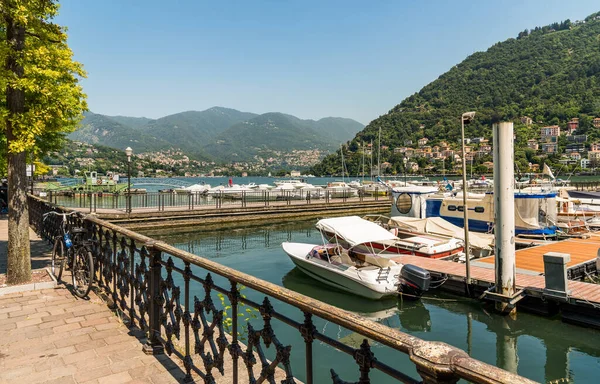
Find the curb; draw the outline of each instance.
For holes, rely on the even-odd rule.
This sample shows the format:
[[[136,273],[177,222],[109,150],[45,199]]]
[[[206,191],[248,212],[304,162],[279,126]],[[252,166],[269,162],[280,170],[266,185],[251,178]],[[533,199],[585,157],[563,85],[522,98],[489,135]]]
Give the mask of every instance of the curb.
[[[21,285],[11,286],[0,288],[0,296],[15,293],[46,289],[52,289],[56,288],[58,284],[56,279],[54,275],[50,272],[49,268],[44,268],[47,272],[53,281],[49,282],[32,283]]]

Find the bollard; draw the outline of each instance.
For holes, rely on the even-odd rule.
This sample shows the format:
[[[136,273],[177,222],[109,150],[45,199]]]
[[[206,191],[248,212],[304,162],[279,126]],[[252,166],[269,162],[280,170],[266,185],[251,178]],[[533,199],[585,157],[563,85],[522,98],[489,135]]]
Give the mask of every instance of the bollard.
[[[544,263],[545,286],[544,293],[548,296],[561,300],[566,301],[571,292],[568,288],[567,271],[567,264],[570,260],[570,254],[555,252],[549,252],[543,255]]]

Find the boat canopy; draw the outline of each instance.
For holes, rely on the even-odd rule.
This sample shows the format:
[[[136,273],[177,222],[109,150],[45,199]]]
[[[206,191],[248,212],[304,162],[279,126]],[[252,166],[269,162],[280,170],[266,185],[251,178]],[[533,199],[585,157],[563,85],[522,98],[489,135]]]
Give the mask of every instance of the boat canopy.
[[[389,219],[389,225],[394,225],[409,231],[426,233],[453,237],[464,241],[464,229],[455,225],[440,217],[432,217],[424,219],[396,216]],[[469,232],[469,242],[471,245],[481,249],[490,250],[493,248],[494,236],[489,234]]]
[[[347,216],[345,217],[331,218],[319,220],[316,225],[316,229],[333,233],[346,241],[353,247],[359,244],[371,242],[379,242],[383,243],[389,241],[395,242],[399,239],[388,231],[379,225],[370,221],[361,218],[357,216]]]

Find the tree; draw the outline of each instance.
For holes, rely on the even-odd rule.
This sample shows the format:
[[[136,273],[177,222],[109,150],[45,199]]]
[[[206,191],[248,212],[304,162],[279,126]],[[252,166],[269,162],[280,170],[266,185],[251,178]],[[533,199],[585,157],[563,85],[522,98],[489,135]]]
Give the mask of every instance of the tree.
[[[37,159],[45,152],[59,147],[66,133],[74,130],[84,111],[87,107],[79,79],[85,76],[82,65],[72,60],[72,53],[66,43],[67,37],[62,27],[51,22],[58,12],[58,5],[52,0],[0,0],[0,59],[6,64],[0,71],[0,128],[6,140],[6,153],[8,176],[8,250],[7,283],[18,284],[31,280],[31,269],[29,239],[29,215],[27,203],[26,155]]]

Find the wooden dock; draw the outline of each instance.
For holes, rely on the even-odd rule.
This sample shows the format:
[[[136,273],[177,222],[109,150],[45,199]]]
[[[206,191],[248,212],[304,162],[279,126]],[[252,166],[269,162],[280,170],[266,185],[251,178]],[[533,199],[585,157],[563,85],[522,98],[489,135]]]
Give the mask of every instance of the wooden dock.
[[[590,234],[588,238],[575,238],[532,247],[518,250],[516,252],[516,266],[517,270],[527,274],[527,271],[537,274],[544,274],[544,268],[543,255],[549,252],[556,252],[570,254],[571,260],[567,265],[568,269],[568,279],[579,280],[584,278],[586,272],[591,272],[596,270],[596,259],[600,246],[600,235],[596,234]],[[473,261],[473,264],[493,269],[495,262],[495,256],[478,259]]]
[[[600,328],[600,285],[570,280],[568,286],[570,293],[566,299],[558,299],[545,293],[545,276],[516,272],[516,284],[517,290],[524,290],[527,296],[524,300],[528,310],[551,315],[560,312],[564,320],[582,325]],[[465,293],[466,268],[465,264],[446,260],[432,259],[416,256],[400,256],[392,259],[400,263],[416,265],[431,272],[433,278],[438,279],[446,276],[449,280],[440,287],[442,289],[457,293]],[[471,290],[471,296],[480,294],[495,284],[495,269],[471,265],[470,272],[472,281]],[[550,304],[553,308],[547,309]]]

